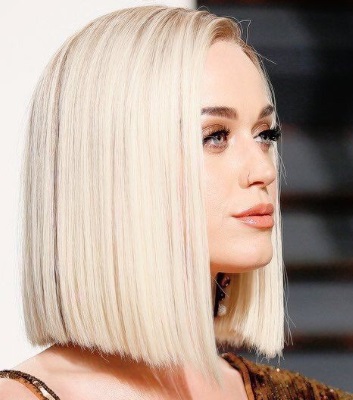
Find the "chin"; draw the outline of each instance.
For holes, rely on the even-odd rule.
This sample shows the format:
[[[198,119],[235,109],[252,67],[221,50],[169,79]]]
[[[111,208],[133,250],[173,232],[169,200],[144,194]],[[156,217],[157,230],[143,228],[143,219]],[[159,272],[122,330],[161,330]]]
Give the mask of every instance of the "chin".
[[[257,269],[262,268],[269,264],[273,257],[272,249],[268,254],[253,254],[248,254],[248,257],[244,256],[240,258],[238,257],[233,259],[229,258],[229,259],[218,260],[218,262],[214,263],[211,260],[211,269],[213,276],[219,272],[230,273],[240,273],[252,271]]]

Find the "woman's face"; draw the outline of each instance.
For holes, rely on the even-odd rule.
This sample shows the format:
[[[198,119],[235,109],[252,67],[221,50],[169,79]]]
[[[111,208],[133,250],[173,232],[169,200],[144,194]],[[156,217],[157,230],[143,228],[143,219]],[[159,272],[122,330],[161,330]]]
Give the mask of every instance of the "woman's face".
[[[202,109],[210,107],[227,107],[236,109],[235,115],[229,115],[224,112],[219,114],[202,111],[202,127],[204,142],[205,182],[207,225],[211,264],[211,273],[213,277],[219,272],[231,273],[248,271],[268,264],[272,258],[273,252],[271,240],[272,226],[259,226],[255,222],[264,218],[248,217],[249,224],[233,216],[260,203],[275,205],[276,185],[276,170],[271,157],[273,142],[258,135],[270,128],[275,115],[274,113],[258,118],[265,107],[270,104],[263,80],[256,67],[237,44],[220,41],[212,45],[208,53],[203,77],[202,100]],[[211,138],[204,140],[210,134],[229,129],[229,135],[219,132]]]

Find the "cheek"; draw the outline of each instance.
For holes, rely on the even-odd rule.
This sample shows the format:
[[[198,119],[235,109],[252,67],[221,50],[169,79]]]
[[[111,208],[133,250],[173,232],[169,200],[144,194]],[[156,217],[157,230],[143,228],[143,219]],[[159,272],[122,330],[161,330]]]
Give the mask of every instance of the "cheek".
[[[231,272],[240,272],[260,267],[268,263],[272,256],[271,236],[270,231],[266,232],[258,231],[241,224],[231,217],[232,213],[238,211],[240,206],[244,205],[244,190],[238,186],[238,176],[235,170],[230,168],[230,165],[222,165],[221,160],[208,160],[205,164],[205,173],[204,184],[205,202],[207,221],[207,230],[211,264],[211,269],[214,273],[218,271]],[[273,204],[276,194],[276,180],[267,187],[268,194]]]
[[[221,165],[221,163],[213,161],[207,161],[205,164],[205,175],[204,184],[205,202],[208,225],[214,225],[218,226],[222,224],[223,218],[230,214],[231,210],[229,208],[229,200],[231,195],[232,181],[229,174]]]
[[[275,207],[275,202],[277,194],[277,175],[276,178],[269,186],[268,184],[267,188],[268,192],[270,201]]]

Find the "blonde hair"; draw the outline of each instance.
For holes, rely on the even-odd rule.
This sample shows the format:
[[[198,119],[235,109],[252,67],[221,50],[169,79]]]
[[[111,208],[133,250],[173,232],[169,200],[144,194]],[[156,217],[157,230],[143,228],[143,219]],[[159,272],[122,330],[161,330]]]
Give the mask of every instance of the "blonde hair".
[[[66,344],[70,343],[105,353],[125,355],[154,367],[176,367],[188,362],[220,383],[217,342],[249,346],[270,357],[280,353],[283,347],[283,293],[279,189],[276,205],[276,222],[272,234],[273,260],[263,268],[233,276],[225,302],[230,312],[221,318],[213,318],[215,280],[211,279],[202,181],[203,169],[200,110],[200,88],[205,59],[209,47],[218,40],[229,40],[238,43],[255,64],[264,78],[270,98],[273,93],[260,60],[253,49],[241,40],[241,27],[231,18],[219,17],[207,11],[157,5],[121,9],[99,17],[68,38],[54,55],[44,70],[34,91],[31,103],[22,170],[23,177],[22,292],[25,326],[29,342],[33,345]],[[273,147],[273,157],[278,167],[277,146]]]

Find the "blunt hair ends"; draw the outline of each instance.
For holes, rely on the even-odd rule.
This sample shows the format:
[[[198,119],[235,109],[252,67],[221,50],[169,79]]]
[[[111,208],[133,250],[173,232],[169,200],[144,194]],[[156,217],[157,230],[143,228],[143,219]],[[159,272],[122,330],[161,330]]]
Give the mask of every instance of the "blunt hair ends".
[[[203,153],[200,129],[200,98],[201,80],[208,48],[219,39],[237,42],[258,67],[266,82],[270,95],[272,90],[258,56],[241,38],[241,29],[236,21],[201,10],[155,5],[122,9],[97,18],[67,39],[45,67],[32,96],[22,167],[22,296],[26,333],[31,345],[72,344],[105,353],[122,355],[158,368],[176,368],[185,364],[192,365],[205,375],[221,383],[216,342],[248,346],[270,357],[280,353],[283,347],[283,291],[280,213],[278,194],[272,239],[274,254],[272,261],[259,270],[233,275],[229,288],[228,315],[213,319],[214,283],[211,278],[203,190]],[[277,145],[273,149],[273,157],[278,167]]]

